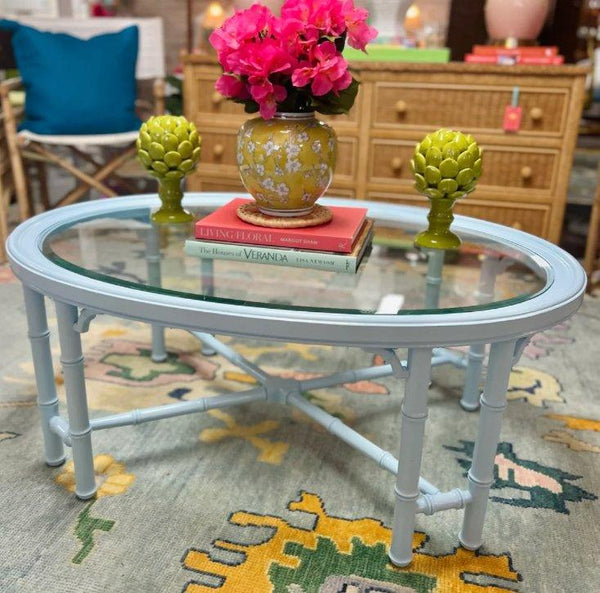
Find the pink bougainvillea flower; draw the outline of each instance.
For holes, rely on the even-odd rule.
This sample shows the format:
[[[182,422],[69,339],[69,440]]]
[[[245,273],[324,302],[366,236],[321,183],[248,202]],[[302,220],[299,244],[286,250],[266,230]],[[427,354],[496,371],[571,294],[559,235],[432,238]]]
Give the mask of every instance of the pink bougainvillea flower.
[[[367,24],[368,12],[366,9],[354,6],[353,0],[346,0],[343,4],[342,9],[342,13],[348,33],[347,39],[350,46],[360,50],[365,51],[366,45],[377,36],[377,30]]]
[[[224,74],[215,82],[215,89],[225,97],[240,100],[250,99],[250,94],[246,86],[239,78],[228,74]]]
[[[348,63],[337,51],[334,43],[326,40],[314,49],[312,59],[307,66],[303,66],[304,62],[292,73],[292,81],[293,85],[300,88],[310,84],[312,93],[316,96],[322,96],[332,91],[336,94],[350,85],[353,79],[348,70]]]
[[[346,26],[344,17],[342,11],[342,4],[340,1],[322,0],[286,0],[281,9],[281,18],[285,21],[297,20],[302,23],[307,32],[317,31],[321,34],[317,37],[328,36],[340,36],[344,31]]]
[[[257,81],[251,85],[250,90],[252,97],[257,103],[259,107],[260,115],[265,119],[271,119],[275,114],[277,110],[277,104],[281,102],[286,98],[287,94],[285,87],[271,83],[267,78],[261,81]]]
[[[209,37],[209,42],[216,49],[220,63],[226,62],[231,53],[238,51],[243,44],[249,41],[257,40],[270,34],[274,25],[275,18],[268,8],[259,4],[254,4],[248,9],[235,12],[233,16],[227,19],[220,28],[216,29]]]

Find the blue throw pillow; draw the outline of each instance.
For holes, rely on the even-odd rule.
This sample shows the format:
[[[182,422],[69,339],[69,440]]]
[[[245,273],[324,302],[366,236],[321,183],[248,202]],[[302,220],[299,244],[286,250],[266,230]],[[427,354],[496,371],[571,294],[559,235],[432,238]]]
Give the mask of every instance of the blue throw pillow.
[[[84,40],[66,34],[41,31],[14,21],[0,20],[0,28],[12,31],[12,43],[17,65],[26,91],[25,118],[19,128],[43,135],[73,135],[116,133],[137,130],[141,123],[135,112],[136,88],[135,72],[138,49],[138,26],[132,26],[115,33],[103,34]]]

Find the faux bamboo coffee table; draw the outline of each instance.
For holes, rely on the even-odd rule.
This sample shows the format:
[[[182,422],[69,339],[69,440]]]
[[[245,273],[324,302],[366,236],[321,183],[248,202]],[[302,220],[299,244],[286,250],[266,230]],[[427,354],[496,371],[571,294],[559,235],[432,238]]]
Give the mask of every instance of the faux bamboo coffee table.
[[[196,259],[184,256],[183,243],[191,231],[187,226],[152,226],[149,215],[159,204],[155,196],[134,196],[78,204],[41,214],[20,225],[11,235],[7,245],[11,266],[23,285],[43,431],[46,463],[53,467],[65,461],[65,445],[72,447],[78,498],[87,499],[95,495],[91,432],[261,400],[291,405],[397,476],[392,541],[389,558],[400,567],[411,563],[416,513],[430,514],[447,509],[465,508],[460,543],[469,550],[480,546],[510,372],[531,335],[559,323],[575,313],[582,301],[587,278],[576,260],[553,244],[519,231],[483,221],[458,216],[452,228],[464,239],[460,252],[417,252],[412,245],[414,234],[426,226],[426,210],[385,204],[338,200],[333,203],[366,206],[377,227],[373,248],[356,275],[268,265]],[[81,339],[98,313],[147,322],[152,326],[153,359],[165,360],[164,327],[190,330],[203,344],[204,352],[221,354],[258,381],[259,386],[250,390],[89,419]],[[465,485],[443,493],[420,474],[431,366],[449,363],[466,369],[461,405],[469,411],[481,406],[473,460]],[[406,381],[399,425],[400,444],[398,459],[304,398],[302,392],[389,375]],[[381,355],[384,364],[301,381],[272,376],[215,338],[215,334],[359,348]],[[59,413],[46,317],[45,296],[55,301],[69,420]],[[201,217],[233,198],[233,194],[188,194],[185,204]],[[490,347],[484,391],[480,398],[478,387],[488,343]],[[466,354],[446,349],[461,345],[470,346]],[[401,348],[408,348],[406,361],[396,351]]]

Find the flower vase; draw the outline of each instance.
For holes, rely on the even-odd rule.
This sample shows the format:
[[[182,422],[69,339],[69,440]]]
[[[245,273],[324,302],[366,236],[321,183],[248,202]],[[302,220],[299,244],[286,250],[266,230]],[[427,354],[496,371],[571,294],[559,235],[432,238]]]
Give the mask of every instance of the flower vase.
[[[292,217],[305,216],[311,212],[317,200],[326,192],[333,178],[337,152],[337,138],[332,128],[316,119],[313,112],[303,113],[276,113],[273,118],[266,120],[260,117],[248,120],[241,127],[238,134],[237,161],[242,182],[257,204],[258,209],[264,214],[277,217]]]
[[[161,202],[161,207],[151,215],[152,221],[156,223],[185,223],[193,221],[193,215],[182,207],[183,192],[181,187],[182,183],[182,179],[159,178],[159,195]]]
[[[423,248],[442,249],[456,249],[460,247],[461,243],[461,239],[449,229],[454,218],[452,209],[456,200],[451,198],[445,198],[430,198],[430,210],[428,216],[429,225],[427,229],[417,234],[414,242],[416,246]]]

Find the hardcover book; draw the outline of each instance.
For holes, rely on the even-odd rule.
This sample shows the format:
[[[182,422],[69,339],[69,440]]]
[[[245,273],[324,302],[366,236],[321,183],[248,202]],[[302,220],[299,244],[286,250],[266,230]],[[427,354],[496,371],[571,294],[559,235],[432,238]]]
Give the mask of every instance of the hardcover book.
[[[293,229],[261,227],[243,221],[235,214],[239,206],[252,200],[236,198],[199,221],[195,224],[195,235],[196,239],[233,244],[260,245],[342,253],[350,253],[365,220],[367,208],[330,206],[333,216],[332,221],[319,226]]]
[[[350,273],[355,273],[362,259],[372,242],[374,222],[367,218],[362,227],[351,252],[344,254],[337,252],[328,252],[261,246],[246,244],[228,243],[189,239],[185,243],[185,253],[191,256],[208,259],[220,259],[286,266],[308,268]]]
[[[464,61],[470,63],[510,65],[518,64],[523,65],[560,65],[564,63],[564,56],[560,55],[542,56],[534,56],[515,54],[480,55],[471,53],[465,55]]]
[[[495,56],[504,55],[516,55],[532,57],[550,57],[558,55],[558,46],[524,46],[511,48],[489,45],[473,45],[472,54],[477,55]]]

